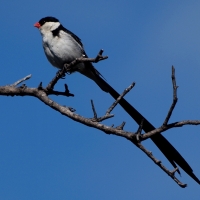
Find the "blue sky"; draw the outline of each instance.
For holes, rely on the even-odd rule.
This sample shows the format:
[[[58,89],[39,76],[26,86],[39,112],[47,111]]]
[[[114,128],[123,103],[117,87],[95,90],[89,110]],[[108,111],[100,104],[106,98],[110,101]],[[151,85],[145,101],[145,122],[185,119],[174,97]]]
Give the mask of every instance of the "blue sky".
[[[115,89],[121,92],[135,80],[136,84],[135,88],[125,98],[132,104],[155,126],[160,126],[164,120],[172,100],[171,65],[175,65],[178,90],[178,102],[170,122],[189,119],[200,119],[200,76],[200,2],[195,0],[143,1],[135,0],[131,1],[121,0],[113,1],[109,0],[85,1],[74,0],[41,1],[26,1],[20,0],[15,2],[3,1],[0,8],[0,21],[1,25],[0,38],[1,65],[0,72],[0,85],[12,84],[17,80],[31,73],[33,77],[25,83],[30,87],[37,87],[41,80],[45,86],[56,73],[56,69],[51,66],[46,59],[42,47],[40,34],[32,25],[41,18],[50,15],[59,18],[63,25],[81,38],[87,53],[90,57],[94,57],[102,47],[109,59],[94,65]],[[31,97],[2,97],[0,99],[1,122],[0,143],[0,199],[7,200],[18,199],[22,200],[47,199],[160,199],[199,199],[200,193],[200,186],[182,171],[181,181],[188,184],[187,189],[181,189],[149,159],[132,144],[122,138],[105,134],[97,130],[79,124],[65,117],[51,109],[38,100]],[[63,85],[66,81],[71,92],[75,94],[75,98],[50,97],[61,104],[73,107],[78,114],[88,117],[92,117],[90,99],[94,100],[98,114],[103,115],[113,100],[109,95],[103,92],[90,80],[77,73],[59,82],[55,89],[63,90]],[[177,149],[190,164],[196,174],[200,179],[200,158],[199,137],[200,127],[189,126],[168,131],[163,134]],[[113,112],[116,117],[105,122],[108,126],[112,124],[119,125],[123,120],[127,123],[124,129],[133,131],[137,130],[137,126],[119,106]],[[168,162],[150,140],[143,144],[170,169],[172,169]]]

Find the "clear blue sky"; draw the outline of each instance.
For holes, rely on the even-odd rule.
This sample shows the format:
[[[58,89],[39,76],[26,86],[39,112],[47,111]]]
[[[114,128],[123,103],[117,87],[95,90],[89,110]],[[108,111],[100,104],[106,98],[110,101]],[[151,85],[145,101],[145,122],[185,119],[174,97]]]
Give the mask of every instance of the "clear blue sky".
[[[108,60],[99,63],[95,66],[115,89],[120,92],[135,80],[136,86],[126,97],[148,120],[156,126],[161,126],[172,100],[171,65],[175,65],[177,81],[179,101],[170,122],[189,119],[200,119],[200,1],[170,0],[166,1],[152,0],[135,0],[129,1],[123,0],[79,1],[81,0],[33,1],[20,0],[11,2],[3,0],[0,7],[0,21],[1,25],[0,38],[1,65],[0,72],[0,85],[12,84],[17,80],[31,73],[33,77],[25,83],[30,87],[37,87],[41,80],[45,86],[56,73],[56,69],[49,64],[43,52],[39,31],[33,27],[33,24],[43,17],[50,15],[59,18],[63,25],[82,38],[87,54],[93,58],[102,47],[105,51],[105,55],[109,56]],[[38,100],[31,97],[7,97],[1,96],[0,101],[1,124],[0,139],[0,200],[24,200],[85,199],[89,200],[120,199],[199,199],[200,193],[200,186],[182,171],[181,181],[188,184],[187,189],[182,189],[177,185],[141,152],[127,140],[114,136],[107,135],[97,130],[79,124],[65,117],[51,109]],[[113,101],[109,95],[103,92],[90,80],[77,73],[59,82],[56,88],[62,91],[65,81],[69,85],[70,91],[75,94],[75,98],[50,97],[61,104],[73,107],[81,116],[92,117],[90,99],[94,100],[99,115],[102,115]],[[191,165],[196,175],[200,178],[200,127],[188,126],[163,133],[165,137],[171,142]],[[134,131],[138,127],[119,106],[113,112],[116,117],[105,122],[107,125],[113,124],[118,125],[123,121],[128,122],[124,129]],[[150,140],[143,144],[159,159],[168,167],[172,169],[168,162]]]

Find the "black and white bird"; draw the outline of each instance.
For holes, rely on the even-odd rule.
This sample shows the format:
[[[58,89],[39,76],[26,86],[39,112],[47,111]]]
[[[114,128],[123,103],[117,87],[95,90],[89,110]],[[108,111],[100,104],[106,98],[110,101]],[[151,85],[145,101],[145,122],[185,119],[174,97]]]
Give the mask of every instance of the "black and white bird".
[[[53,17],[47,17],[43,18],[38,22],[33,25],[39,29],[42,36],[43,44],[43,48],[46,56],[50,63],[54,66],[60,69],[62,69],[65,63],[69,64],[77,58],[79,58],[83,55],[87,57],[87,56],[84,50],[83,45],[79,37],[78,37],[70,31],[63,27],[59,21],[59,20]],[[77,71],[91,79],[96,82],[96,83],[103,91],[108,92],[107,84],[100,78],[101,74],[96,70],[90,62],[85,62],[87,63],[80,63],[73,68],[73,71]]]
[[[70,31],[63,27],[59,20],[53,17],[47,17],[40,19],[41,20],[33,25],[39,29],[42,36],[43,46],[46,56],[50,63],[61,70],[65,63],[69,63],[83,55],[87,56],[84,50],[83,45],[79,37],[78,37]],[[177,164],[190,176],[200,185],[200,181],[194,174],[192,169],[182,156],[180,154],[169,142],[162,134],[157,134],[151,137],[152,140],[173,166],[174,168],[178,167],[175,165]],[[116,100],[120,95],[102,78],[100,73],[95,69],[91,63],[81,63],[75,66],[74,70],[79,72],[84,75],[96,82],[97,85],[104,91],[109,93]],[[128,114],[135,120],[138,125],[140,125],[143,119],[143,129],[146,133],[155,129],[155,127],[149,122],[131,105],[123,98],[122,98],[119,103]],[[177,173],[180,173],[179,169]]]

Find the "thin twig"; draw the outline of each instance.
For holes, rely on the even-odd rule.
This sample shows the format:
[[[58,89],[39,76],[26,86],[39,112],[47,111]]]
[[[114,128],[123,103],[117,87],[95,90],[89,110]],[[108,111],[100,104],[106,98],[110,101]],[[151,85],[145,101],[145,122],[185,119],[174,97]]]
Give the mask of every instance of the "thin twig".
[[[129,87],[124,90],[124,91],[116,100],[109,108],[106,113],[106,115],[109,115],[110,113],[116,106],[123,97],[135,86],[135,85],[134,81]]]
[[[146,149],[145,148],[141,143],[137,143],[136,146],[144,152],[150,159],[154,161],[155,164],[159,166],[162,170],[170,176],[180,187],[184,188],[188,185],[186,184],[184,184],[177,179],[174,175],[177,170],[177,169],[176,167],[173,171],[169,171],[164,165],[162,165],[161,161],[157,160],[153,155],[152,152],[150,152]]]
[[[103,117],[99,117],[98,119],[97,115],[93,101],[92,99],[91,102],[91,103],[94,116],[91,120],[94,122],[101,122],[107,119],[114,117],[114,115],[112,114],[104,115]]]
[[[114,117],[114,114],[107,114],[109,115],[105,115],[96,119],[97,122],[101,122],[107,119]]]
[[[13,84],[9,85],[15,87],[21,83],[31,78],[32,75],[30,75],[32,74],[28,75],[25,77],[17,81]]]
[[[177,90],[178,86],[176,86],[175,70],[175,69],[172,65],[172,77],[173,93],[173,101],[169,111],[165,120],[163,124],[163,126],[167,125],[170,118],[175,107],[178,100],[177,95]]]
[[[102,55],[104,51],[105,50],[101,49],[96,57],[94,62],[97,63],[98,62],[103,58],[103,59],[107,59],[108,57],[109,56],[104,56],[104,58]]]
[[[97,115],[93,101],[92,99],[91,102],[91,103],[94,116],[94,119],[97,119]]]
[[[175,167],[177,168],[173,168],[175,169],[169,172],[172,173],[174,176],[175,172],[179,171],[178,167]]]
[[[114,115],[109,113],[111,113],[111,112],[116,106],[123,97],[135,86],[135,83],[132,83],[129,87],[124,90],[124,91],[117,99],[108,109],[103,117],[98,118],[94,119],[99,122],[103,122],[101,121],[114,117]]]
[[[147,139],[153,136],[153,135],[161,133],[173,128],[176,128],[181,127],[187,125],[200,125],[200,120],[186,120],[182,121],[176,122],[163,126],[162,124],[162,126],[151,131],[143,134],[142,135],[141,139],[142,141]]]
[[[115,128],[118,130],[123,130],[124,126],[125,126],[126,122],[121,122],[123,123]]]
[[[144,120],[143,118],[140,124],[136,133],[134,134],[136,134],[136,138],[138,142],[140,141],[140,137],[143,135],[141,134],[142,132]]]

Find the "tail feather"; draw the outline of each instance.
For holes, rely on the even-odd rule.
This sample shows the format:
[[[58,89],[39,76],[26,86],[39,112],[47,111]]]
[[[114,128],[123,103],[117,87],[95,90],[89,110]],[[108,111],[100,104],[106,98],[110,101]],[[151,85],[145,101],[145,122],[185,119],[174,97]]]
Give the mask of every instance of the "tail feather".
[[[95,79],[93,79],[96,83],[103,91],[108,93],[109,92],[109,88],[108,85],[101,77],[97,76],[96,75]]]
[[[180,154],[170,143],[162,134],[157,134],[151,137],[151,139],[165,156],[175,169],[177,167],[176,164],[177,164],[191,177],[199,184],[200,184],[200,180],[194,174],[192,169],[186,161]],[[147,132],[154,130],[156,128],[146,119],[132,106],[123,98],[122,98],[119,103],[128,114],[135,120],[138,125],[140,125],[142,120],[144,120],[143,123],[143,129],[146,133]],[[93,79],[102,90],[106,92],[109,92],[111,96],[115,99],[119,98],[119,94],[105,81],[99,76],[95,80]],[[180,172],[178,169],[178,173],[180,174]]]
[[[101,73],[97,71],[90,62],[86,63],[85,62],[84,70],[78,71],[82,74],[93,80],[104,92],[109,92],[109,89],[108,84],[101,78],[105,78],[100,74]]]
[[[157,134],[151,137],[151,139],[165,156],[175,169],[176,168],[178,164],[183,170],[199,184],[200,184],[200,180],[194,174],[192,169],[186,161],[180,154],[170,143],[162,134]],[[96,82],[97,85],[104,91],[110,93],[111,96],[115,99],[117,99],[120,95],[102,78],[103,76],[95,69],[91,63],[87,63],[85,66],[84,70],[80,71],[79,72]],[[123,98],[122,98],[119,103],[126,112],[135,120],[138,125],[140,125],[142,120],[143,120],[143,129],[146,133],[147,132],[154,130],[156,128],[146,119],[131,105]],[[180,174],[180,170],[176,171]]]

